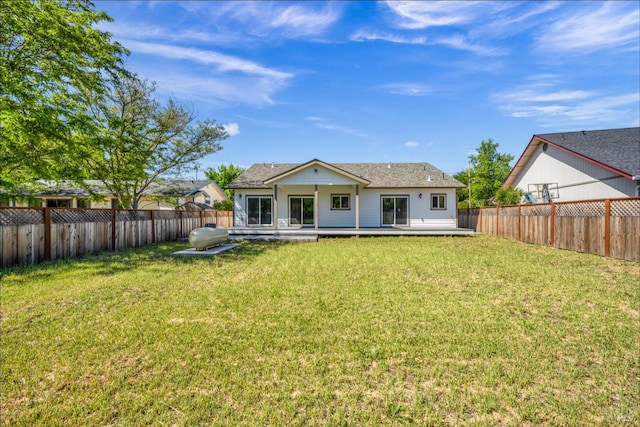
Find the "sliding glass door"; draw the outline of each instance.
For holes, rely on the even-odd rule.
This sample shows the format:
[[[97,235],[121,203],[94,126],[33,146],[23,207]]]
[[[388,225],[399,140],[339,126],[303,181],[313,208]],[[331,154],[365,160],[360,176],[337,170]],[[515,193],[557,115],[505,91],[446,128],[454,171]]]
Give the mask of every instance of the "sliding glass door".
[[[409,217],[408,212],[408,196],[382,196],[382,226],[407,226]]]
[[[272,225],[272,197],[260,197],[248,196],[246,199],[247,203],[248,225]]]
[[[300,225],[305,226],[314,226],[314,197],[295,196],[289,198],[289,225],[292,226]]]

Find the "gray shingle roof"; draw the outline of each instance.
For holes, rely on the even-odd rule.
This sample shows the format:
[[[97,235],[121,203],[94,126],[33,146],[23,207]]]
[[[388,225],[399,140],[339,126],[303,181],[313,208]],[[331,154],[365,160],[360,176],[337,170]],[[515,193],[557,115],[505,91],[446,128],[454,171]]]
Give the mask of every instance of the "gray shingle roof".
[[[630,128],[612,129],[557,133],[533,135],[564,148],[572,152],[632,176],[640,176],[640,127]]]
[[[349,174],[363,178],[371,182],[366,188],[413,188],[436,187],[461,188],[463,184],[428,163],[331,163],[331,165]],[[304,164],[276,164],[269,163],[265,164],[255,164],[248,169],[235,180],[226,187],[231,189],[250,188],[268,188],[264,181],[292,170]],[[431,175],[431,181],[428,180]]]
[[[158,194],[181,197],[187,196],[205,187],[210,184],[215,182],[211,180],[165,180],[155,182],[150,185],[149,193],[154,194]]]
[[[69,197],[88,197],[89,193],[86,188],[79,187],[75,182],[67,180],[61,181],[37,181],[23,190],[23,194],[30,194],[42,197],[48,196]],[[181,197],[187,196],[208,185],[216,182],[209,180],[165,180],[153,182],[146,193],[152,195],[159,195]],[[96,194],[109,195],[109,191],[105,187],[101,180],[86,180],[85,184],[91,188],[92,192]]]

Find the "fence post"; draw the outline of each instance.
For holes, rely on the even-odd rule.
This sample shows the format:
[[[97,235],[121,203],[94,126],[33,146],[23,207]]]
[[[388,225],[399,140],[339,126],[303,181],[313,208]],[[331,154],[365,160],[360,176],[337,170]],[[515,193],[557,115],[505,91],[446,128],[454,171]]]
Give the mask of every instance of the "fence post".
[[[117,217],[115,209],[112,209],[111,212],[111,251],[115,251],[116,249],[116,221]]]
[[[517,216],[518,214],[517,221],[517,239],[518,241],[522,241],[521,234],[521,205],[518,205]]]
[[[480,206],[478,209],[478,220],[476,228],[477,233],[478,232],[482,232],[483,210]]]
[[[51,256],[51,215],[50,210],[51,208],[46,207],[43,208],[44,230],[44,253],[45,251],[44,257],[46,261],[52,261]]]
[[[496,237],[499,237],[499,206],[496,206]]]
[[[178,238],[182,238],[183,236],[183,218],[182,211],[178,211],[179,215],[179,234]]]
[[[153,210],[151,210],[151,232],[152,236],[151,237],[151,243],[154,244],[156,243],[155,221],[155,211]]]
[[[551,212],[550,213],[550,230],[549,243],[551,247],[555,247],[555,203],[551,201],[550,208]]]
[[[611,200],[606,198],[605,202],[604,223],[604,255],[606,257],[610,257],[610,246],[611,234],[610,229],[611,207]]]

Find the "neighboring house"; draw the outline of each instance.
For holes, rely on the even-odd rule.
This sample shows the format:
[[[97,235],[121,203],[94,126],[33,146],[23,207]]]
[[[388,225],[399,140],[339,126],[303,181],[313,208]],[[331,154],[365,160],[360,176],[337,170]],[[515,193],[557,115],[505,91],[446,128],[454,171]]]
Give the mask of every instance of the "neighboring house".
[[[503,188],[519,188],[525,191],[527,202],[545,202],[613,198],[640,196],[640,127],[557,133],[534,135],[528,145],[503,184]]]
[[[150,190],[149,193],[154,196],[151,200],[140,201],[139,209],[164,209],[177,207],[189,202],[199,205],[202,210],[206,206],[213,207],[213,203],[228,200],[226,193],[222,190],[214,180],[172,180],[155,183]],[[157,207],[152,206],[155,203]]]
[[[117,208],[117,201],[104,187],[101,181],[91,180],[86,182],[97,197],[91,198],[88,190],[84,188],[79,188],[71,181],[39,181],[33,190],[26,190],[22,193],[29,198],[5,200],[1,206],[61,207],[106,209]],[[157,210],[163,210],[173,209],[188,202],[196,203],[202,208],[206,206],[212,207],[215,201],[229,200],[224,191],[213,181],[167,180],[154,183],[149,190],[147,195],[140,200],[138,209]]]
[[[303,164],[254,164],[226,187],[234,190],[234,227],[270,227],[277,228],[300,227],[329,228],[392,227],[457,228],[457,206],[456,189],[465,186],[428,163],[341,163],[331,164],[315,159]]]

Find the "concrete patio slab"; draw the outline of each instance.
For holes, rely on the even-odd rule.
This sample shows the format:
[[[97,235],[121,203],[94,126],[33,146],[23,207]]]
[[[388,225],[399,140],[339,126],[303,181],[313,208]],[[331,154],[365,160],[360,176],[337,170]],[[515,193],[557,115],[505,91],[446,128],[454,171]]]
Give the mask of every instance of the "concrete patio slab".
[[[175,256],[209,256],[216,255],[221,253],[232,249],[240,245],[236,243],[231,243],[229,244],[225,244],[218,246],[213,247],[206,250],[197,250],[194,248],[190,248],[185,250],[174,252],[170,255]]]

